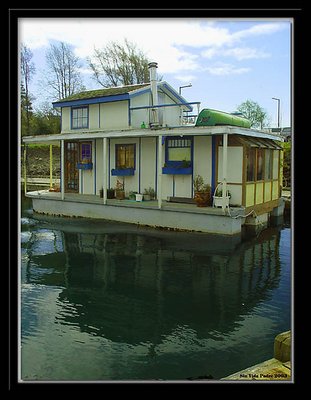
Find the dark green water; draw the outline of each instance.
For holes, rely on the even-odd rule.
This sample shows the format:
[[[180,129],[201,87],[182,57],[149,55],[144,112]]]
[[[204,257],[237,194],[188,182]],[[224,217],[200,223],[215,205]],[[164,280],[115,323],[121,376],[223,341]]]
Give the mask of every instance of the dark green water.
[[[22,380],[65,380],[69,381],[134,380],[182,380],[207,375],[217,379],[273,357],[273,342],[276,335],[291,328],[291,287],[290,228],[285,225],[267,229],[256,238],[242,242],[223,237],[201,234],[172,233],[101,221],[63,218],[40,218],[31,214],[29,201],[24,200],[22,212],[21,245],[21,374]]]

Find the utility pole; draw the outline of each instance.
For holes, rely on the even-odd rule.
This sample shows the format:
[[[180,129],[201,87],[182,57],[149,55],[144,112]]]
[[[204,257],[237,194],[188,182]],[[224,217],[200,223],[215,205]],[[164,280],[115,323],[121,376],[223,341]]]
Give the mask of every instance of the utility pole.
[[[277,126],[279,129],[280,125],[280,99],[278,98],[272,97],[272,99],[277,101],[278,102],[277,113]]]

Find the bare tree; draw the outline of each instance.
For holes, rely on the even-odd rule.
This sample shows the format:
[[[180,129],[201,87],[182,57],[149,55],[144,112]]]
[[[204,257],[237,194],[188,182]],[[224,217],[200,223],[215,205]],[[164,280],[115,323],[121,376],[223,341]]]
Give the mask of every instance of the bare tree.
[[[48,68],[47,85],[51,88],[54,95],[59,99],[65,98],[84,89],[79,71],[80,63],[79,57],[75,56],[71,46],[63,42],[59,42],[57,45],[51,44],[49,49],[46,54],[46,59]]]
[[[30,94],[29,89],[29,85],[32,79],[35,72],[35,64],[31,61],[33,54],[29,48],[22,44],[21,47],[21,75],[22,79],[21,84],[21,89],[22,109],[24,113],[25,111],[26,117],[26,128],[23,132],[23,134],[26,129],[26,134],[29,135],[30,131],[30,120],[31,116],[32,108],[31,102],[33,99]]]
[[[94,74],[94,78],[100,85],[104,87],[137,84],[144,83],[149,81],[148,60],[142,51],[137,49],[135,44],[132,43],[125,39],[124,44],[120,44],[116,42],[111,42],[103,49],[95,49],[94,52],[93,57],[88,59],[88,63]]]

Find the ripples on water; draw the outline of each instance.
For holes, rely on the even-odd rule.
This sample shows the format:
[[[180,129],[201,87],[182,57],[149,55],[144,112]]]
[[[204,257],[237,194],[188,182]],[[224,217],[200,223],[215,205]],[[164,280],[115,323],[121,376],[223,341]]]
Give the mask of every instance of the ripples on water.
[[[122,224],[54,218],[45,218],[42,222],[28,215],[22,218],[21,247],[21,292],[22,296],[21,331],[22,348],[21,355],[22,379],[27,380],[179,380],[207,375],[217,379],[272,357],[274,336],[290,328],[290,229],[286,227],[269,228],[261,233],[257,238],[240,243],[230,238],[201,234],[172,233],[126,227]]]

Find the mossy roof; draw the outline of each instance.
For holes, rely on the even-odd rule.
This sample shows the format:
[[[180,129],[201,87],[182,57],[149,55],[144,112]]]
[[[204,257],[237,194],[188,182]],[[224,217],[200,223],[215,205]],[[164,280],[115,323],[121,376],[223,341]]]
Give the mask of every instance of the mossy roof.
[[[69,101],[89,99],[101,97],[104,97],[116,95],[125,94],[130,92],[144,87],[150,85],[150,83],[144,83],[146,84],[141,84],[116,87],[104,88],[103,89],[91,90],[80,92],[57,101],[55,103],[65,102]]]

